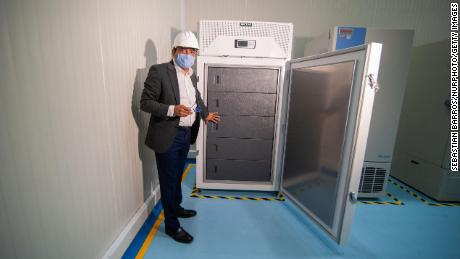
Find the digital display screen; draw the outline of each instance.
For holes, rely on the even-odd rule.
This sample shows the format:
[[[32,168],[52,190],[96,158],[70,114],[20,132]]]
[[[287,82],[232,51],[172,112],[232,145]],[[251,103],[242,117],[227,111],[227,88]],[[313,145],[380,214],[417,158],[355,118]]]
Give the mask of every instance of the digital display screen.
[[[238,41],[238,46],[243,47],[247,47],[248,46],[248,42],[246,41]]]
[[[256,45],[256,40],[252,40],[236,39],[234,44],[235,48],[255,49]]]

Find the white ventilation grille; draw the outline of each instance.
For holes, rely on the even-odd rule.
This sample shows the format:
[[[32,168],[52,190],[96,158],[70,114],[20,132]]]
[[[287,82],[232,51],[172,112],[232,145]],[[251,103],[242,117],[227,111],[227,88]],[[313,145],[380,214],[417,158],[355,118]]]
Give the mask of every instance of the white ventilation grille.
[[[386,183],[386,175],[387,171],[385,168],[369,167],[363,167],[362,172],[361,180],[360,181],[359,192],[362,193],[378,193],[383,191]]]
[[[200,22],[200,45],[201,49],[207,49],[217,36],[248,37],[272,37],[279,46],[285,53],[286,56],[290,56],[292,40],[292,24],[288,23],[253,22],[235,21],[224,21],[204,20]]]

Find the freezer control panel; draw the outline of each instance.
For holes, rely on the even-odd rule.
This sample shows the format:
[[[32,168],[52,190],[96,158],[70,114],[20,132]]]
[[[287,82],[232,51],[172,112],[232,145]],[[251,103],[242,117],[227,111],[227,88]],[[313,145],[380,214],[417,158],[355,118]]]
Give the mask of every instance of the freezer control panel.
[[[255,49],[256,45],[256,40],[250,40],[236,39],[235,42],[235,48],[242,48],[251,49]]]

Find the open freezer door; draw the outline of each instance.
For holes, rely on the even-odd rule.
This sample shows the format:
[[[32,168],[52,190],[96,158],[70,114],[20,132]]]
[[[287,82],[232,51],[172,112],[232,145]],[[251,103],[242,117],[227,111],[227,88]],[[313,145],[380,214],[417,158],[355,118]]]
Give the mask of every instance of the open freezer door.
[[[293,60],[289,63],[287,81],[289,88],[287,99],[287,111],[284,158],[281,185],[281,191],[334,239],[340,244],[344,244],[348,239],[354,213],[354,204],[357,196],[371,118],[374,95],[377,89],[377,78],[382,44],[372,43],[357,47],[310,57]]]

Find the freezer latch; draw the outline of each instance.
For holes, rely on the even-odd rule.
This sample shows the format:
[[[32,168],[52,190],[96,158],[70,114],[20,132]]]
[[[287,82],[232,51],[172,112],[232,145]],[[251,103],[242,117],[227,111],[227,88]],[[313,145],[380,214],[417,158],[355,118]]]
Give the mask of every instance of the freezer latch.
[[[375,75],[373,74],[368,74],[367,76],[370,88],[375,90],[375,92],[378,92],[379,88],[379,85],[376,79],[375,80]]]

